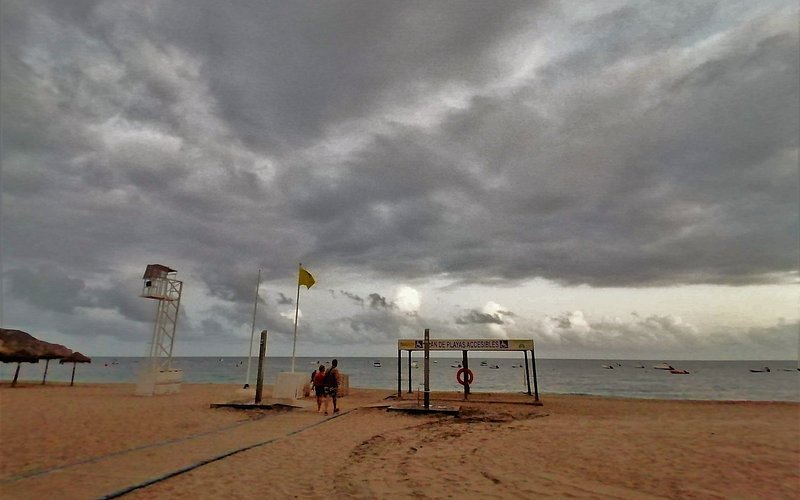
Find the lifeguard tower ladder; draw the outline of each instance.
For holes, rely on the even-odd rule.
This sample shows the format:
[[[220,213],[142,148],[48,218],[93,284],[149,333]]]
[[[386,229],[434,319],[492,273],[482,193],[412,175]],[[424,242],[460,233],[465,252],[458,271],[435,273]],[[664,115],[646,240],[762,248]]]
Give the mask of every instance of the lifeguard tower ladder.
[[[155,323],[147,357],[139,373],[136,389],[136,395],[147,395],[173,393],[179,392],[182,379],[182,371],[171,369],[172,355],[183,283],[176,279],[177,271],[159,264],[149,264],[146,268],[143,278],[143,289],[140,297],[158,300],[158,304]]]

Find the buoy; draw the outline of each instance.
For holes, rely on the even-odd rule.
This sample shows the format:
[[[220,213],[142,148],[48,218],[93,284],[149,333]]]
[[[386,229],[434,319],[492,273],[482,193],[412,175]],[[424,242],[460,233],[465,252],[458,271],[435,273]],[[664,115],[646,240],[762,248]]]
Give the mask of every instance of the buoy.
[[[456,377],[459,384],[463,385],[468,384],[472,384],[474,377],[472,371],[466,368],[462,368],[457,371]],[[464,377],[465,373],[467,375]],[[464,380],[466,377],[466,381]]]

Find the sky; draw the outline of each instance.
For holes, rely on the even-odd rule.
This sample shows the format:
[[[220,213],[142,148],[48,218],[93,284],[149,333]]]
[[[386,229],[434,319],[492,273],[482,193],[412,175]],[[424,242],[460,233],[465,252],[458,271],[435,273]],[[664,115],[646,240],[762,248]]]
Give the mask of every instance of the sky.
[[[143,356],[149,349],[157,301],[140,297],[145,266],[158,263],[176,270],[183,285],[174,356],[248,355],[252,331],[269,330],[268,356],[292,355],[299,262],[315,277],[315,286],[300,289],[297,356],[394,356],[399,338],[421,338],[426,327],[434,338],[533,338],[540,358],[665,359],[795,359],[800,335],[799,12],[796,0],[546,2],[173,0],[89,1],[0,0],[1,72],[0,324],[96,356]]]

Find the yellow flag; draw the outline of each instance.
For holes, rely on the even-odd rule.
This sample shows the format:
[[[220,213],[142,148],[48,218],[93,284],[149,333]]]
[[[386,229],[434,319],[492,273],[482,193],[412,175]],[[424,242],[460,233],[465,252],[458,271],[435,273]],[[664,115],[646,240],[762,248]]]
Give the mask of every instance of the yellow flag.
[[[305,285],[309,289],[315,284],[315,280],[311,274],[304,268],[300,267],[299,272],[299,279],[298,281],[299,285]]]

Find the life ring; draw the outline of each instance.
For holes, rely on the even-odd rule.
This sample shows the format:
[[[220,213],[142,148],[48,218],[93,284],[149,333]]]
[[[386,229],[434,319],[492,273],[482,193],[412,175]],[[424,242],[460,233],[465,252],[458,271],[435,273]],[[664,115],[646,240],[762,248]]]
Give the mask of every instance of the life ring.
[[[471,385],[474,379],[472,371],[467,368],[462,368],[457,371],[456,377],[459,384],[464,385]],[[464,377],[465,373],[467,375]]]

